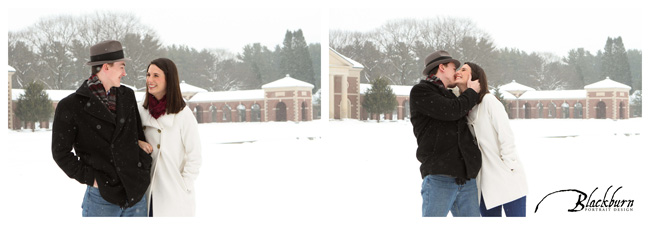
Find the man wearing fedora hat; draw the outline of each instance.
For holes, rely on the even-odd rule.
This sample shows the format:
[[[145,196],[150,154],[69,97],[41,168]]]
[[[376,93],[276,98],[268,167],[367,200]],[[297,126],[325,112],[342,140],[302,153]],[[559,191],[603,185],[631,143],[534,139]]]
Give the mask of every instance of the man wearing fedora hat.
[[[57,106],[54,118],[52,132],[52,156],[60,168],[70,177],[87,186],[82,205],[82,216],[146,216],[147,209],[144,195],[150,183],[150,170],[152,158],[140,148],[139,144],[145,140],[133,90],[120,84],[120,79],[126,75],[124,67],[128,58],[125,58],[121,43],[113,40],[98,43],[90,48],[91,60],[86,64],[91,66],[91,76],[72,94],[61,100]]]
[[[467,89],[457,97],[447,88],[454,88],[456,84],[455,80],[456,70],[460,65],[460,61],[453,59],[447,51],[439,50],[426,57],[423,73],[425,77],[421,82],[413,87],[410,94],[410,110],[412,114],[411,121],[418,145],[416,156],[421,163],[420,170],[423,180],[421,194],[423,199],[422,216],[446,216],[450,210],[453,216],[480,216],[477,187],[475,179],[481,166],[481,154],[473,136],[468,129],[466,115],[477,102],[480,85],[477,80],[473,81],[469,80],[467,84]]]

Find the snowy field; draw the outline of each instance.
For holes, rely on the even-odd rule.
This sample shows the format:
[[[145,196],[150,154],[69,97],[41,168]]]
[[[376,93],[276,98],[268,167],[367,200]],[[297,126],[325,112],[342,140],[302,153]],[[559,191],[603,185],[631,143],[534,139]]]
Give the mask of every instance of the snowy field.
[[[197,217],[189,220],[167,219],[155,219],[156,223],[265,224],[433,224],[439,220],[421,217],[421,207],[419,163],[415,157],[416,144],[409,121],[382,122],[336,121],[206,124],[199,124],[203,149],[203,165],[197,181]],[[528,218],[512,219],[505,222],[528,223],[544,223],[560,219],[578,222],[633,221],[648,212],[647,181],[648,148],[642,130],[641,119],[619,120],[559,120],[512,120],[511,124],[516,135],[516,143],[527,174],[530,189],[528,197]],[[50,147],[51,131],[46,130],[28,131],[8,131],[1,164],[3,172],[2,192],[2,211],[4,224],[41,222],[68,223],[123,223],[125,220],[81,218],[81,205],[85,187],[65,175],[52,160]],[[556,194],[544,201],[538,212],[534,213],[535,206],[546,194],[563,189],[578,189],[588,194],[598,187],[593,197],[602,199],[604,192],[610,185],[623,187],[616,195],[616,199],[634,199],[635,203],[633,212],[589,212],[567,213],[574,206],[578,195],[571,193]],[[447,218],[444,223],[479,222],[474,219]],[[125,221],[137,224],[150,224],[150,219],[143,218]],[[481,220],[481,223],[504,222],[503,220]]]

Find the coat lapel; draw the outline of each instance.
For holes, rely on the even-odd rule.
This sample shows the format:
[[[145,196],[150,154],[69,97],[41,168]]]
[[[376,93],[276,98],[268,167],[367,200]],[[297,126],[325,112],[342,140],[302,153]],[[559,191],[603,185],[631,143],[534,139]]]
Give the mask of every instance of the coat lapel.
[[[133,112],[133,108],[135,103],[132,99],[124,95],[124,91],[122,86],[117,89],[116,116],[115,120],[116,128],[113,134],[113,141],[118,135],[124,126],[128,121],[131,116],[131,112]]]
[[[87,83],[87,79],[77,90],[75,93],[86,97],[89,99],[86,103],[84,107],[84,111],[92,116],[105,121],[115,124],[115,119],[113,115],[105,105],[101,101],[98,97],[91,93],[90,88],[89,90]]]
[[[144,109],[144,107],[139,106],[139,109],[143,115],[141,118],[143,118],[142,120],[143,126],[149,126],[153,127],[157,129],[162,129],[171,128],[173,125],[175,114],[173,115],[168,114],[164,114],[157,119],[153,118],[149,112],[148,109]]]

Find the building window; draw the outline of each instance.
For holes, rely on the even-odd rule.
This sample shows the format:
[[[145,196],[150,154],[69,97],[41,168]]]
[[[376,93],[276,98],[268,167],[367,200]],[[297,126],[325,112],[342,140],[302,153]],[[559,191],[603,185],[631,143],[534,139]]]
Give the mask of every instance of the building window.
[[[210,107],[211,117],[211,122],[217,122],[217,109],[214,105]]]
[[[254,122],[260,122],[261,120],[261,112],[259,104],[256,103],[252,105],[251,110],[251,121]]]
[[[242,104],[240,103],[237,107],[238,117],[239,115],[239,121],[242,122],[246,122],[246,107]]]
[[[507,107],[508,107],[507,113],[508,112],[509,119],[513,119],[514,117],[515,112],[513,110],[513,105],[512,103],[508,103]]]
[[[226,104],[222,107],[223,114],[222,112],[222,122],[230,122],[232,117],[231,116],[231,107]]]
[[[203,123],[203,110],[201,106],[199,105],[198,104],[195,108],[196,117],[197,123]]]
[[[305,102],[303,101],[301,105],[301,111],[302,121],[307,121],[308,115],[307,111],[308,113],[307,107]]]
[[[526,103],[523,105],[525,116],[524,118],[526,119],[530,119],[531,117],[531,107],[529,103]]]
[[[574,118],[583,118],[583,107],[581,103],[580,102],[576,102],[576,104],[574,106]]]
[[[619,107],[619,119],[625,119],[625,114],[624,116],[625,109],[624,111],[624,106],[623,102],[620,102]]]
[[[596,110],[596,119],[605,119],[606,117],[606,104],[602,101],[601,101],[597,103]]]
[[[286,108],[286,104],[282,102],[279,102],[276,106],[275,111],[276,109],[276,121],[287,121],[287,115]]]
[[[555,118],[557,117],[556,112],[557,114],[556,109],[556,104],[555,104],[552,102],[551,101],[548,105],[548,118]]]
[[[403,112],[404,118],[402,119],[410,119],[411,114],[410,113],[410,105],[408,100],[405,100],[403,104]]]
[[[562,111],[562,118],[570,118],[569,104],[565,102],[561,105]]]
[[[542,103],[540,101],[537,105],[538,109],[538,118],[544,118],[543,109],[544,108]]]

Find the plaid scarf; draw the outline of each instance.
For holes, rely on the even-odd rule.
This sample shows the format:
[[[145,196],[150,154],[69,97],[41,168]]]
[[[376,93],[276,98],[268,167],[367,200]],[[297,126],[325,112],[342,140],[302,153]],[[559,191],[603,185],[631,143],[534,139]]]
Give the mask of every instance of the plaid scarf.
[[[115,114],[116,112],[116,93],[115,91],[111,91],[113,88],[110,89],[108,95],[103,85],[96,74],[91,76],[88,80],[88,86],[92,93],[99,98],[104,105],[108,108],[111,113]]]
[[[433,83],[442,88],[447,88],[444,85],[444,84],[438,77],[433,74],[432,74],[425,78],[424,81]]]

